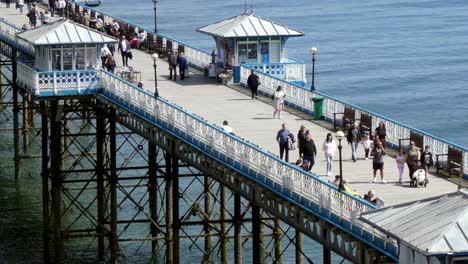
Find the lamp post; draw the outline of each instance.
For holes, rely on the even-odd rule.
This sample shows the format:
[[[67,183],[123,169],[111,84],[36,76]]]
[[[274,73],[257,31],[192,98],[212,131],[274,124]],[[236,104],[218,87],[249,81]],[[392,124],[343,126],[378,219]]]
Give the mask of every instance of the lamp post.
[[[312,78],[311,91],[314,91],[315,89],[314,81],[315,69],[315,65],[317,49],[316,47],[312,47],[311,49],[312,57]]]
[[[152,60],[153,58],[154,65],[153,63],[154,70],[155,84],[155,88],[154,95],[155,97],[159,97],[158,89],[157,78],[157,61],[159,57],[157,53],[155,53],[151,55]]]
[[[339,143],[338,147],[339,151],[339,162],[340,172],[339,176],[340,176],[339,190],[341,193],[343,186],[343,181],[342,164],[342,146],[341,142],[344,135],[343,131],[338,131],[337,133],[336,131],[335,137],[338,139]]]
[[[154,31],[157,33],[158,32],[157,27],[157,9],[156,4],[157,6],[157,0],[153,0],[154,6]]]

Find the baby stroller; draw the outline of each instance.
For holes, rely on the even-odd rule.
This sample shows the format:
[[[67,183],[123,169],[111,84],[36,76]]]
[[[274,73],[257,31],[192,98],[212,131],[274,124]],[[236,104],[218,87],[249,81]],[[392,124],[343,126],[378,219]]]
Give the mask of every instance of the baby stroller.
[[[410,183],[410,187],[411,186],[417,187],[422,186],[426,187],[429,181],[428,181],[425,170],[422,167],[420,162],[418,161],[417,161],[413,163],[414,174],[413,172]]]

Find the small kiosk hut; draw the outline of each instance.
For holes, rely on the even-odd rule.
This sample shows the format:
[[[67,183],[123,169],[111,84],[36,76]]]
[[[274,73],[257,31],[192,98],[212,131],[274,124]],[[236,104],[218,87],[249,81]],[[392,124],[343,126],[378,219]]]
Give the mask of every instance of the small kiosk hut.
[[[43,25],[34,29],[15,34],[20,39],[34,46],[36,59],[34,67],[39,70],[44,71],[88,70],[87,69],[101,68],[100,50],[104,44],[113,44],[117,43],[117,39],[107,36],[101,32],[64,19],[48,24]]]
[[[253,68],[286,80],[305,82],[305,64],[301,62],[288,60],[283,51],[286,41],[290,37],[299,37],[305,35],[302,32],[288,28],[289,27],[256,16],[252,13],[229,18],[197,29],[198,32],[210,35],[216,40],[216,48],[212,54],[213,60],[210,66],[210,72],[214,71],[214,68],[221,69],[227,69],[234,68],[234,82],[239,82],[240,78],[240,64],[246,64]],[[291,72],[293,68],[302,70],[290,79],[287,72]]]
[[[305,34],[301,32],[251,14],[242,14],[242,15],[226,19],[197,29],[198,32],[210,35],[216,40],[216,49],[217,63],[221,62],[225,65],[237,66],[243,63],[253,64],[260,63],[272,63],[287,62],[287,60],[283,55],[283,48],[288,37],[299,37]]]

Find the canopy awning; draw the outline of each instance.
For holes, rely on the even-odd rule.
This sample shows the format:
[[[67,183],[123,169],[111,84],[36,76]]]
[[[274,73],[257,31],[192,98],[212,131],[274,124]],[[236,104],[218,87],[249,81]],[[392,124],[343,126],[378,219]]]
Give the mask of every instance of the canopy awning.
[[[468,194],[464,189],[457,192],[413,202],[393,206],[363,213],[360,218],[366,222],[403,243],[427,256],[460,252],[468,252]]]
[[[92,44],[115,43],[119,41],[112,37],[108,36],[101,32],[67,20],[62,19],[54,22],[37,27],[37,28],[21,32],[16,34],[18,38],[22,39],[36,46],[47,45],[65,45],[69,44],[73,45],[80,44]]]
[[[227,38],[257,37],[295,37],[304,36],[304,33],[296,30],[291,29],[286,26],[278,24],[269,20],[261,18],[252,14],[242,14],[242,15],[226,19],[203,27],[197,29],[197,31],[203,33],[218,37]]]

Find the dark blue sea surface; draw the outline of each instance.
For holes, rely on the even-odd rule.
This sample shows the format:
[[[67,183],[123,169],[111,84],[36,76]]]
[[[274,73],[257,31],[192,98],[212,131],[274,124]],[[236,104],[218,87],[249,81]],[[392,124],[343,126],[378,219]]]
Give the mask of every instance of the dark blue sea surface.
[[[328,94],[467,147],[468,138],[462,131],[468,124],[468,45],[468,2],[459,0],[448,1],[420,0],[341,1],[305,0],[285,1],[258,0],[253,2],[253,10],[255,14],[304,32],[306,36],[299,38],[291,38],[286,45],[288,56],[304,60],[308,63],[308,77],[311,78],[311,56],[309,50],[314,46],[318,48],[315,79],[317,89]],[[245,1],[183,0],[158,0],[158,31],[211,52],[215,44],[210,36],[195,32],[196,28],[243,13]],[[153,2],[149,0],[134,0],[130,2],[121,0],[104,0],[101,10],[152,29],[154,25],[153,12]],[[250,0],[246,8],[250,13]]]

